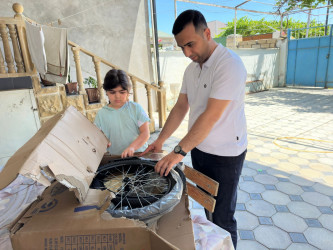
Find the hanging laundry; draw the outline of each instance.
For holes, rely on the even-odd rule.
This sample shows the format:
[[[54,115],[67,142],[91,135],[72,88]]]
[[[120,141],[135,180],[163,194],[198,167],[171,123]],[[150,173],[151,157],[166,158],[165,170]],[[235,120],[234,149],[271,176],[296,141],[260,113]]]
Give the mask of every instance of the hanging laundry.
[[[42,78],[48,81],[56,83],[61,83],[65,84],[67,82],[68,68],[69,64],[68,59],[68,48],[67,29],[58,28],[47,26],[43,26],[42,29],[44,34],[45,40],[44,46],[46,55],[47,65],[47,73],[44,75],[42,75]]]
[[[36,25],[26,22],[27,37],[29,50],[33,62],[37,70],[40,74],[42,79],[52,83],[61,83],[65,84],[67,82],[67,78],[69,71],[68,52],[68,48],[67,29],[65,29],[47,26]]]
[[[45,41],[43,32],[41,26],[39,25],[30,24],[29,22],[25,22],[26,26],[26,30],[28,45],[29,50],[31,58],[31,59],[37,70],[40,74],[45,74],[47,71],[47,67],[46,56],[44,46],[44,41]]]

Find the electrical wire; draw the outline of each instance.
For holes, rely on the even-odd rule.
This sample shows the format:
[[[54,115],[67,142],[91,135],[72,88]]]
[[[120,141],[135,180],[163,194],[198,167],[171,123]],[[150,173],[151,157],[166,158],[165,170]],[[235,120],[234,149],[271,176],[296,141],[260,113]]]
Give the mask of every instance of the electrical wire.
[[[297,149],[284,146],[281,145],[277,143],[278,140],[282,141],[283,139],[292,140],[304,140],[320,142],[332,143],[333,145],[333,141],[321,140],[308,138],[292,137],[278,137],[273,140],[273,144],[274,144],[279,147],[284,149],[301,152],[318,153],[333,153],[333,150],[327,151],[321,151],[303,150]],[[308,146],[311,147],[311,145]]]

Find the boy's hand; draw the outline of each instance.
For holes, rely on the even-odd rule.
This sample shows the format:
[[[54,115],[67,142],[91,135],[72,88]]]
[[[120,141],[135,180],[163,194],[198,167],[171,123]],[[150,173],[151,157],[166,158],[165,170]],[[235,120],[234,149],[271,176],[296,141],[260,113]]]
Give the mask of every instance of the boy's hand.
[[[135,149],[133,147],[129,147],[127,148],[122,152],[121,157],[121,158],[130,157],[134,155]]]

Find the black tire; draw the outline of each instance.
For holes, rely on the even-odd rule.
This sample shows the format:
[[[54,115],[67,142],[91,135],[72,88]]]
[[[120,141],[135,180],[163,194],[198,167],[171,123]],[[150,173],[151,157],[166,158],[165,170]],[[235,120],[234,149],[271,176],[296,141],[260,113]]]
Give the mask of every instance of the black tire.
[[[160,194],[155,194],[152,196],[133,196],[129,195],[130,191],[121,194],[117,194],[115,198],[111,200],[114,205],[106,210],[114,217],[119,217],[123,216],[129,218],[139,219],[145,221],[150,220],[155,217],[163,214],[169,211],[179,202],[186,182],[185,176],[181,170],[176,167],[175,170],[170,171],[169,175],[165,177],[159,177],[169,186]],[[154,172],[154,166],[156,165],[157,161],[142,160],[135,157],[128,159],[120,159],[109,163],[99,167],[96,176],[91,184],[91,188],[106,190],[103,180],[114,171],[119,171],[119,167],[127,171],[126,174],[130,171],[137,171],[137,166],[139,166],[143,169],[141,173],[145,174],[145,171]],[[131,181],[131,185],[135,186],[137,181]],[[146,181],[140,177],[139,183]],[[131,186],[127,182],[124,186]],[[149,179],[149,175],[147,175],[147,180]],[[128,180],[122,179],[123,182]]]

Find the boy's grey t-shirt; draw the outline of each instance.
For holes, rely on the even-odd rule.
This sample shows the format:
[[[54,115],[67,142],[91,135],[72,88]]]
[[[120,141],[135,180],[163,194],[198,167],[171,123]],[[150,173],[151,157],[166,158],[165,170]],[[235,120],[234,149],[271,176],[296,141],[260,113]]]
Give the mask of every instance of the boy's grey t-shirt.
[[[112,145],[108,148],[108,152],[113,155],[119,155],[139,136],[140,132],[139,127],[146,122],[149,122],[150,120],[148,116],[140,104],[133,102],[129,101],[123,105],[120,109],[116,109],[106,106],[99,110],[96,116],[94,123],[98,128],[100,128],[110,141]],[[146,142],[138,151],[143,151],[147,148],[148,144]]]

